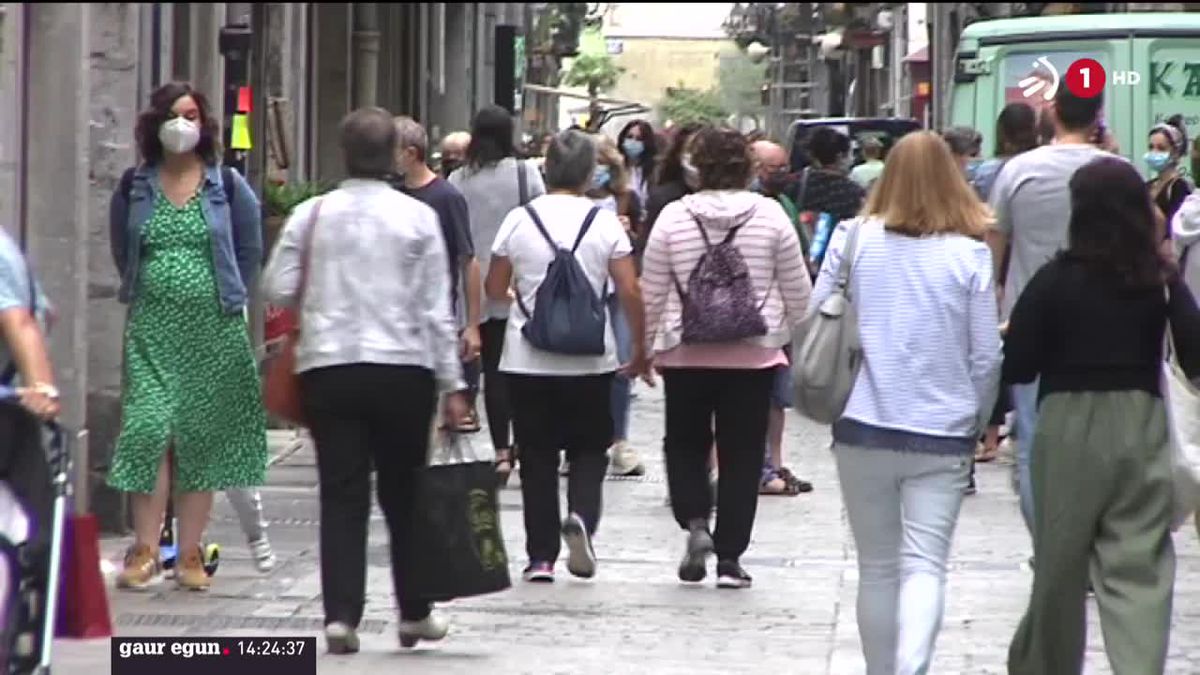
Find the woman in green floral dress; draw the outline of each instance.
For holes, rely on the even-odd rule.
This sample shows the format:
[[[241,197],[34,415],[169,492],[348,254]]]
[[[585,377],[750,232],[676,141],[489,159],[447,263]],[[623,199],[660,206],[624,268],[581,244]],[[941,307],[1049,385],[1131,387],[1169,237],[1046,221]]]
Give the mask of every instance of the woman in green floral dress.
[[[179,559],[176,578],[181,587],[200,590],[209,586],[200,555],[200,538],[208,520],[214,491],[263,484],[267,457],[265,425],[258,376],[245,313],[248,291],[262,260],[258,201],[241,176],[217,165],[216,129],[203,96],[183,84],[168,84],[152,94],[150,107],[139,119],[137,135],[144,163],[128,173],[113,197],[111,230],[114,256],[122,278],[121,300],[130,304],[125,336],[122,424],[107,482],[114,488],[131,493],[137,541],[128,553],[118,586],[142,589],[159,574],[158,537],[172,484],[177,497]]]

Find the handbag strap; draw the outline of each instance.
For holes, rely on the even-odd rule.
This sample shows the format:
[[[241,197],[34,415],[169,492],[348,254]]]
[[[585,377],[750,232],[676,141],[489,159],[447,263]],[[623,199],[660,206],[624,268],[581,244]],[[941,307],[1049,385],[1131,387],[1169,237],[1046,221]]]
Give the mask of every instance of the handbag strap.
[[[310,263],[315,230],[319,220],[319,215],[324,198],[320,198],[316,201],[309,219],[308,227],[305,233],[301,260],[300,275],[300,280],[297,297],[296,312],[298,316],[302,308],[307,286]]]
[[[836,279],[836,286],[843,295],[849,295],[848,286],[859,242],[859,234],[864,222],[864,218],[857,218],[849,225],[846,244],[844,248]]]

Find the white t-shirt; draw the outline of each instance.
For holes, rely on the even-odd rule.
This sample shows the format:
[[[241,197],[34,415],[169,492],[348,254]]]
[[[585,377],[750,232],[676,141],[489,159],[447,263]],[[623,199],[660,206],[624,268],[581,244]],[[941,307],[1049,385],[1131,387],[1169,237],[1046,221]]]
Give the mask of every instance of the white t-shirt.
[[[520,333],[528,317],[515,301],[511,306],[503,352],[499,366],[500,371],[518,374],[563,376],[600,374],[614,371],[619,367],[611,325],[606,325],[605,354],[600,356],[579,356],[550,353],[534,348]],[[500,226],[492,250],[492,256],[508,258],[512,265],[515,284],[526,307],[531,313],[535,311],[536,293],[549,265],[556,255],[523,207],[511,211]],[[609,261],[631,255],[632,248],[620,222],[611,211],[601,208],[575,253],[583,270],[598,295],[602,293],[609,278]],[[543,195],[530,202],[550,236],[560,246],[570,250],[588,213],[594,205],[589,198],[566,195]]]

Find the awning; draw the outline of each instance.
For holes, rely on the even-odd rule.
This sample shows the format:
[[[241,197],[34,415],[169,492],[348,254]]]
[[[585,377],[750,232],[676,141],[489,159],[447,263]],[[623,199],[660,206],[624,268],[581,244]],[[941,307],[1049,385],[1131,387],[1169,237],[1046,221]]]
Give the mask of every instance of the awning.
[[[903,63],[929,63],[929,50],[928,46],[925,46],[909,54],[902,59]]]

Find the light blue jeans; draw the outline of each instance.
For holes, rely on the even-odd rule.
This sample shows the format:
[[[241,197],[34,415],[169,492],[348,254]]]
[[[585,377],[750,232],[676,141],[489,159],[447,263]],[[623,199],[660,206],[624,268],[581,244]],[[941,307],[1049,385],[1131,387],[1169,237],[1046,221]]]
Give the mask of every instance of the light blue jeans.
[[[632,382],[619,372],[612,380],[611,401],[614,440],[622,441],[628,439],[629,416]],[[621,365],[627,364],[632,357],[632,338],[627,319],[617,296],[613,294],[607,299],[610,321],[615,338],[618,359]]]
[[[1016,485],[1022,516],[1032,537],[1034,519],[1031,471],[1031,460],[1038,415],[1037,405],[1038,381],[1028,384],[1012,385],[1012,401],[1015,413],[1016,455]]]
[[[857,598],[857,621],[868,675],[924,675],[929,669],[943,618],[948,558],[970,468],[970,456],[947,456],[858,447],[835,443],[834,450],[843,499],[857,550],[859,574]]]

